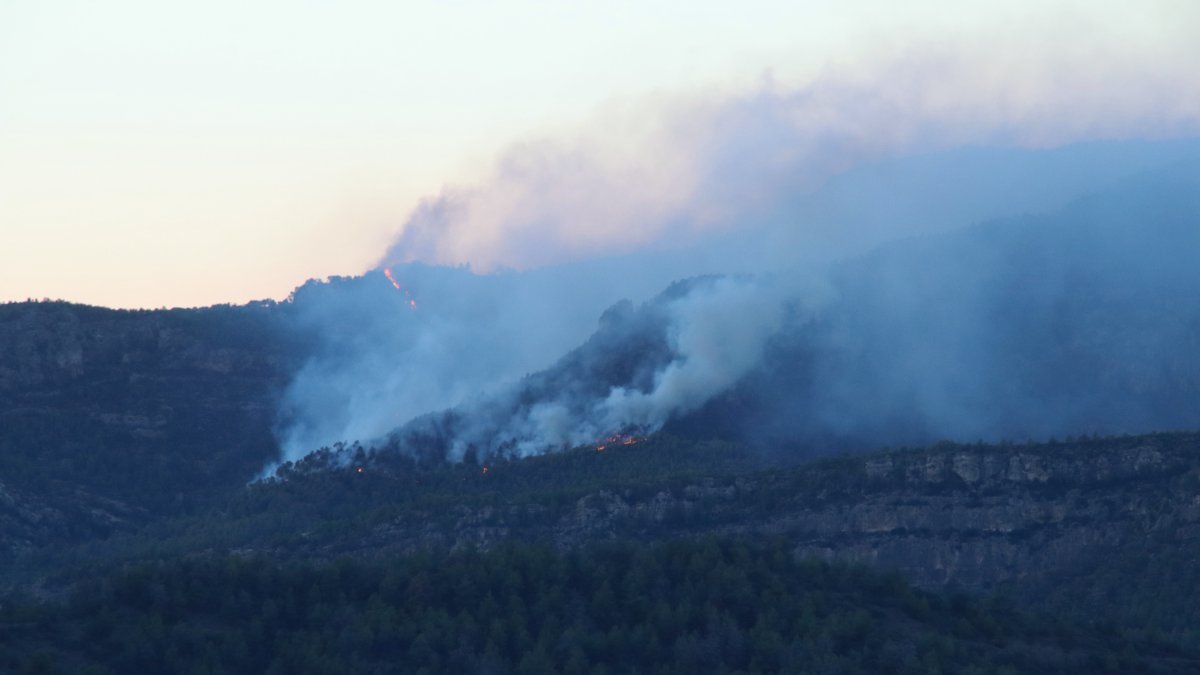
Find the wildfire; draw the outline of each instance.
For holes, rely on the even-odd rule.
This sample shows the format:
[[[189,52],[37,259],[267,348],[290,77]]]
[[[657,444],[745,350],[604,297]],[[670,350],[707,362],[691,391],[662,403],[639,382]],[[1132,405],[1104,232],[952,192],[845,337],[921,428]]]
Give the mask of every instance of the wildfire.
[[[401,285],[395,278],[390,268],[390,267],[383,270],[384,274],[393,286],[396,289],[402,293],[405,299],[405,303],[410,309],[415,310],[417,309],[417,303],[410,291]]]
[[[596,440],[595,448],[597,452],[602,452],[610,446],[628,446],[636,444],[646,440],[646,437],[636,436],[631,434],[618,433]]]

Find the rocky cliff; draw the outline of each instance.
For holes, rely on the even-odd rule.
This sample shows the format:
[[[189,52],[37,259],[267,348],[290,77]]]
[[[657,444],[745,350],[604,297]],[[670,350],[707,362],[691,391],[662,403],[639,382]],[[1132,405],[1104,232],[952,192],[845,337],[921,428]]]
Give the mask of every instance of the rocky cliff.
[[[0,550],[19,551],[54,541],[75,541],[130,528],[154,515],[173,513],[243,485],[275,450],[270,430],[275,412],[275,392],[282,387],[298,353],[297,344],[283,329],[281,307],[270,304],[156,311],[121,311],[55,302],[0,305],[0,505]]]
[[[460,504],[447,510],[417,506],[386,522],[376,524],[369,533],[325,542],[327,552],[409,550],[431,546],[488,548],[507,540],[538,540],[568,549],[607,540],[647,540],[715,535],[787,537],[798,556],[848,561],[898,571],[924,588],[955,588],[976,592],[1010,591],[1060,605],[1107,606],[1133,592],[1179,606],[1181,622],[1200,591],[1200,576],[1194,571],[1200,558],[1200,434],[1157,435],[1017,445],[960,445],[945,443],[923,450],[890,452],[821,461],[807,465],[693,478],[617,482],[567,499],[530,498],[516,493],[497,500],[493,494],[473,505],[466,486]],[[628,452],[655,452],[653,445]]]

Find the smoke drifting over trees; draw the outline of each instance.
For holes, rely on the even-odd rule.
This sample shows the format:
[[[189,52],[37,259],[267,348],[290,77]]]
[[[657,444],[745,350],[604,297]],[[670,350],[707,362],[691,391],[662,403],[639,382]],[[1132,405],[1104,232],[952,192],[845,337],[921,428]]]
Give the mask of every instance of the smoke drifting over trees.
[[[945,86],[915,75],[913,92],[828,79],[798,92],[765,91],[735,100],[674,109],[652,131],[634,130],[613,150],[589,136],[572,143],[526,143],[506,154],[489,184],[448,190],[416,211],[378,269],[360,278],[309,283],[293,296],[297,321],[317,338],[313,358],[297,373],[284,395],[278,428],[285,461],[339,441],[356,441],[438,456],[540,453],[620,433],[645,433],[668,425],[675,433],[720,435],[810,450],[951,438],[973,439],[1195,426],[1194,311],[1186,300],[1200,280],[1180,252],[1200,250],[1196,179],[1200,141],[1085,142],[1046,150],[1022,149],[1020,144],[1144,132],[1145,118],[1130,110],[1075,129],[1050,112],[1097,93],[1082,85],[1048,101],[969,121],[997,92],[972,87],[955,112],[929,107],[929,95]],[[1186,131],[1191,120],[1181,102],[1165,130]]]
[[[697,278],[676,284],[638,308],[628,301],[610,307],[592,338],[586,337],[607,302],[647,292],[678,268],[654,263],[659,253],[528,272],[476,275],[465,269],[407,266],[394,271],[420,301],[414,312],[381,274],[302,287],[294,297],[299,316],[317,326],[324,342],[318,356],[299,373],[288,392],[288,460],[340,439],[384,443],[399,450],[459,458],[467,454],[529,454],[592,442],[614,432],[643,433],[670,424],[674,433],[711,434],[815,450],[905,442],[1139,431],[1193,425],[1200,378],[1194,341],[1200,318],[1192,303],[1200,283],[1189,252],[1200,250],[1195,163],[1171,163],[1048,214],[998,220],[942,235],[907,239],[827,267],[746,276]],[[1075,149],[1084,159],[1121,154],[1113,147]],[[1022,157],[1034,168],[1046,155],[1028,152]],[[1192,144],[1175,144],[1174,152],[1191,152]]]

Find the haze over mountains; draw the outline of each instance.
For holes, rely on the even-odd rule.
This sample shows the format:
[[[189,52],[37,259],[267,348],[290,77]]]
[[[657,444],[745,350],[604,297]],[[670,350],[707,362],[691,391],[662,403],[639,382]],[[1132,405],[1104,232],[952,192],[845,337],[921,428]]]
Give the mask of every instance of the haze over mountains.
[[[1091,143],[1054,150],[968,149],[866,165],[831,179],[821,190],[779,198],[775,214],[712,240],[545,268],[477,275],[467,268],[385,263],[363,276],[307,282],[285,303],[195,311],[117,313],[63,306],[9,305],[3,371],[13,447],[57,424],[63,441],[74,447],[113,433],[147,452],[141,469],[175,473],[177,434],[231,431],[228,447],[197,435],[186,455],[212,455],[214,469],[235,485],[334,443],[356,443],[429,457],[539,454],[621,433],[639,436],[663,428],[680,437],[736,440],[798,456],[951,439],[965,442],[1197,428],[1196,291],[1198,141]],[[201,388],[162,376],[201,373]],[[235,415],[214,423],[198,411],[220,409]]]
[[[1187,253],[1197,247],[1197,142],[1091,144],[1048,151],[970,149],[869,165],[833,179],[820,191],[780,197],[774,213],[716,240],[549,268],[477,276],[464,269],[386,264],[403,288],[394,288],[381,273],[297,289],[295,311],[320,345],[285,393],[282,438],[285,460],[338,441],[377,443],[456,458],[467,452],[528,454],[587,443],[614,433],[642,433],[663,428],[794,447],[805,452],[951,439],[1043,438],[1058,434],[1131,432],[1195,426],[1192,400],[1197,380],[1189,346],[1196,315],[1188,299],[1200,282]],[[449,415],[423,416],[457,406]],[[602,314],[599,332],[587,339]]]
[[[707,659],[713,673],[826,667],[854,672],[910,672],[918,660],[951,669],[986,664],[990,672],[1195,672],[1200,646],[1195,610],[1200,446],[1200,429],[1200,271],[1200,143],[1100,144],[1049,151],[965,150],[865,166],[833,179],[820,191],[780,198],[778,214],[709,240],[545,268],[478,274],[467,268],[387,263],[361,276],[307,282],[284,303],[124,312],[53,301],[0,305],[0,628],[0,670],[100,667],[98,672],[169,671],[183,664],[233,672],[331,672],[392,663],[397,654],[433,670],[483,667],[532,672],[528,655],[543,653],[551,671],[632,654],[619,668]],[[505,608],[578,592],[577,624],[560,635],[510,609],[484,615],[514,636],[481,635],[469,611],[446,623],[439,612],[460,602],[462,578],[504,597]],[[843,608],[811,624],[767,625],[753,612],[712,613],[705,602],[729,606],[731,589],[767,589],[789,617],[834,594]],[[648,614],[632,578],[669,580],[677,614]],[[794,580],[782,587],[735,580],[751,571]],[[611,560],[587,578],[555,585],[596,560]],[[750,568],[747,551],[769,551],[771,569]],[[324,621],[326,598],[338,597],[337,622]],[[453,584],[430,571],[467,566]],[[848,562],[904,573],[888,580]],[[821,238],[796,224],[825,224]],[[924,450],[879,450],[940,441]],[[713,597],[682,601],[703,586]],[[946,600],[948,588],[977,595]]]
[[[0,298],[0,354],[0,673],[627,675],[1200,673],[1200,69],[1200,3],[995,2],[659,3],[430,2],[300,3],[50,3],[0,2]]]

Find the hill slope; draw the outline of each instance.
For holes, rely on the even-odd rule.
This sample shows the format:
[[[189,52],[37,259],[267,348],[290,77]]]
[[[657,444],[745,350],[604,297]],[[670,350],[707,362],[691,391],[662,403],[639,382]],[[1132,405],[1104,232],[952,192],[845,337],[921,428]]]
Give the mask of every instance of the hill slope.
[[[1180,433],[1025,445],[939,445],[923,450],[894,451],[788,466],[737,446],[686,442],[659,437],[598,452],[593,448],[491,464],[417,464],[389,453],[332,471],[318,462],[287,470],[285,480],[257,485],[212,512],[152,524],[142,532],[64,551],[35,565],[43,574],[54,566],[63,571],[50,587],[113,565],[226,551],[278,560],[329,560],[345,555],[368,559],[423,551],[489,549],[512,543],[538,543],[562,550],[582,549],[604,542],[652,542],[695,537],[782,538],[795,556],[859,563],[899,572],[922,588],[1004,594],[1018,603],[1083,619],[1096,617],[1157,630],[1184,644],[1200,645],[1200,617],[1192,600],[1200,594],[1200,503],[1200,435]]]
[[[619,302],[606,312],[591,339],[544,370],[447,411],[416,418],[393,431],[384,443],[398,452],[429,457],[525,455],[562,449],[616,433],[637,433],[664,428],[673,435],[695,439],[723,438],[799,455],[952,439],[961,441],[1042,438],[1058,435],[1128,433],[1200,427],[1200,271],[1193,260],[1200,247],[1200,168],[1188,164],[1130,180],[1048,215],[985,223],[961,231],[896,242],[834,267],[827,276],[701,277],[678,282],[641,307]]]

